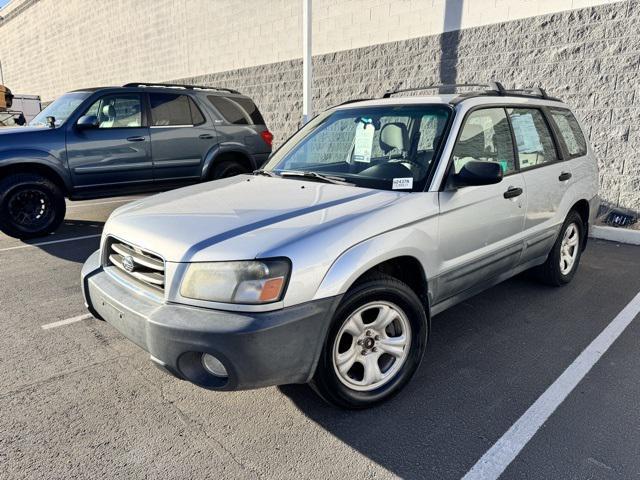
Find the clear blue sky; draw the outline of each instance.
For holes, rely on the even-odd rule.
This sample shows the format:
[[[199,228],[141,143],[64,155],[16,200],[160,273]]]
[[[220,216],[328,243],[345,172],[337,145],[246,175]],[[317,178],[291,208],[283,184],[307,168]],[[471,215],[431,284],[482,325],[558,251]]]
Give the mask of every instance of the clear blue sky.
[[[0,8],[4,7],[7,3],[9,3],[10,0],[0,0]]]

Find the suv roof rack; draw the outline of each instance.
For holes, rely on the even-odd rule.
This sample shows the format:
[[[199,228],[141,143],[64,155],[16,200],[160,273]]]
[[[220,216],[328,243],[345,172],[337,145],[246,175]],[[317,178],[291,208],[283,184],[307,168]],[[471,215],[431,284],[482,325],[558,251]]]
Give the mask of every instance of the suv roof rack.
[[[466,83],[444,84],[435,84],[424,86],[400,89],[391,89],[384,93],[383,98],[389,98],[393,95],[404,92],[446,88],[449,89],[454,88],[475,87],[479,87],[499,93],[504,91],[504,87],[498,82],[493,82],[493,81],[488,84]]]
[[[424,86],[411,88],[397,89],[392,89],[385,92],[382,98],[389,98],[397,93],[433,89],[440,89],[444,88],[449,89],[477,87],[484,89],[480,91],[474,91],[466,93],[461,93],[460,96],[453,100],[452,103],[459,103],[462,99],[471,97],[487,95],[530,97],[541,98],[546,100],[557,101],[561,101],[560,99],[548,96],[547,92],[542,87],[536,87],[529,89],[505,89],[500,82],[492,80],[487,84],[466,83],[454,84],[435,84]]]
[[[122,86],[125,87],[140,87],[144,86],[151,87],[179,88],[181,88],[192,90],[198,89],[205,90],[215,90],[224,91],[235,94],[240,94],[240,92],[236,90],[231,89],[222,87],[180,84],[166,83],[156,82],[131,82]]]

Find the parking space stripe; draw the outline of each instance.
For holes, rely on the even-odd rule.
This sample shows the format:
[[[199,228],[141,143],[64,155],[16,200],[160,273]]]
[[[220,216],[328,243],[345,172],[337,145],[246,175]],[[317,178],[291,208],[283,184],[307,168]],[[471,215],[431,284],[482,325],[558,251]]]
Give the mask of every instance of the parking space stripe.
[[[75,323],[92,318],[92,314],[84,314],[79,316],[78,316],[59,321],[45,324],[40,327],[44,330],[46,330]]]
[[[142,197],[134,197],[130,198],[105,201],[88,203],[82,202],[67,203],[67,209],[72,208],[83,207],[87,207],[91,206],[109,204],[118,203],[122,203],[131,202],[139,199]]]
[[[86,239],[100,237],[101,233],[95,234],[68,238],[56,240],[41,242],[30,244],[26,244],[10,247],[0,249],[0,252],[27,248],[32,247],[36,247],[49,245],[54,244]]]
[[[512,426],[480,459],[463,478],[463,480],[490,479],[497,479],[548,419],[640,312],[640,292],[631,301],[591,343],[558,378]]]

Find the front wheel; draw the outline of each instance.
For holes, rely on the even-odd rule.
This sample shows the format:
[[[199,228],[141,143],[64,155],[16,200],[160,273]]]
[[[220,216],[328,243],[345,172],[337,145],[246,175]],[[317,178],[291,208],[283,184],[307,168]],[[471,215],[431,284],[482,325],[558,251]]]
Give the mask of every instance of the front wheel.
[[[56,230],[65,218],[66,206],[64,196],[60,188],[48,179],[37,174],[27,173],[20,173],[7,176],[0,181],[0,230],[11,237],[22,239],[27,239],[46,235]]]
[[[337,310],[330,328],[312,384],[315,390],[328,402],[341,407],[357,409],[369,407],[388,399],[400,391],[413,375],[420,363],[424,352],[428,331],[427,315],[420,299],[407,285],[392,277],[381,275],[357,285],[346,294]]]
[[[566,218],[554,245],[545,263],[536,268],[536,272],[539,278],[542,282],[552,286],[560,286],[568,284],[576,273],[581,257],[584,235],[586,235],[584,223],[581,216],[575,211],[571,211]]]

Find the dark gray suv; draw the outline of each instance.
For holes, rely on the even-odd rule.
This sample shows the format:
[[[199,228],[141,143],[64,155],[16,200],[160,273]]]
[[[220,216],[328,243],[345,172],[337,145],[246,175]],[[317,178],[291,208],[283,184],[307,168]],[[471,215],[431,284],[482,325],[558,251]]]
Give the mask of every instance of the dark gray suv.
[[[266,127],[262,116],[252,99],[234,90],[214,87],[168,84],[131,83],[120,87],[91,88],[69,92],[52,103],[24,128],[8,128],[0,130],[0,230],[13,237],[28,238],[50,233],[60,225],[65,215],[65,198],[84,199],[168,189],[191,183],[233,176],[260,168],[270,155],[273,136]]]

